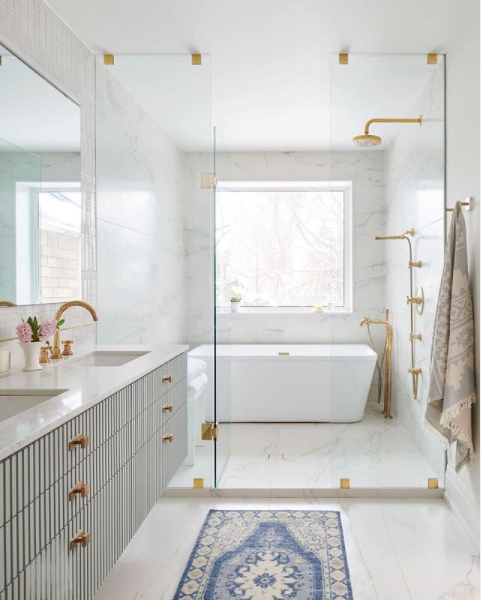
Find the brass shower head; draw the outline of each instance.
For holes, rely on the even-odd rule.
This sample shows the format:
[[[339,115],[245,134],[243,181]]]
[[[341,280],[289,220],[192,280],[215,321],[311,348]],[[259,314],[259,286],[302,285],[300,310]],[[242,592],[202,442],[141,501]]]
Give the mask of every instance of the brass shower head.
[[[374,123],[415,123],[422,124],[422,117],[415,119],[407,119],[385,118],[372,119],[367,122],[365,126],[364,134],[353,137],[352,142],[354,146],[361,148],[368,148],[377,146],[381,144],[382,138],[378,136],[370,134],[369,131],[370,126]]]

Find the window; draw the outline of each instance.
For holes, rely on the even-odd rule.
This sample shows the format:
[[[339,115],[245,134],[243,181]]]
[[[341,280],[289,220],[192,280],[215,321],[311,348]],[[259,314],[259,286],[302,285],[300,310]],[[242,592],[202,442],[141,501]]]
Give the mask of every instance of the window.
[[[332,305],[334,310],[350,311],[352,302],[351,252],[352,242],[351,207],[352,186],[349,182],[239,183],[218,183],[216,194],[216,290],[218,306],[229,306],[231,294],[243,296],[242,307],[249,309],[307,309],[317,305]]]

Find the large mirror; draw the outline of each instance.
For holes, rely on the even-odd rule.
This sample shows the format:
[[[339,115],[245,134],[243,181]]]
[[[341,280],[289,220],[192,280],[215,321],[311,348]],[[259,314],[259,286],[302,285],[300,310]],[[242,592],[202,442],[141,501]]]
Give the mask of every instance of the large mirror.
[[[0,188],[0,305],[19,305],[68,301],[81,296],[81,218],[80,113],[79,106],[5,49],[0,46]]]

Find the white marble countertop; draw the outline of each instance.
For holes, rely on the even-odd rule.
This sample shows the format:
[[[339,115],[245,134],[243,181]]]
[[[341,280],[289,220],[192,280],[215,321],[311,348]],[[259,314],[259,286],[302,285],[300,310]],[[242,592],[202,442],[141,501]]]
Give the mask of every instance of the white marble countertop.
[[[121,389],[189,349],[188,345],[97,345],[91,346],[76,347],[74,356],[43,365],[42,370],[33,372],[25,372],[19,369],[0,379],[0,391],[13,390],[17,392],[31,390],[65,390],[60,394],[47,400],[36,406],[0,422],[0,460],[4,459]],[[74,361],[95,351],[136,352],[149,352],[119,367],[106,367],[76,366]]]

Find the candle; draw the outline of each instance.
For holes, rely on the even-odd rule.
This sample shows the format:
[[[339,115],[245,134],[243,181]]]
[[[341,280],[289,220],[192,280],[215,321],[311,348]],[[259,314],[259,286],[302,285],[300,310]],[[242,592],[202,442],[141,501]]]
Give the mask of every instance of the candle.
[[[10,367],[11,353],[9,349],[4,348],[0,348],[0,377],[8,375],[10,372]]]

